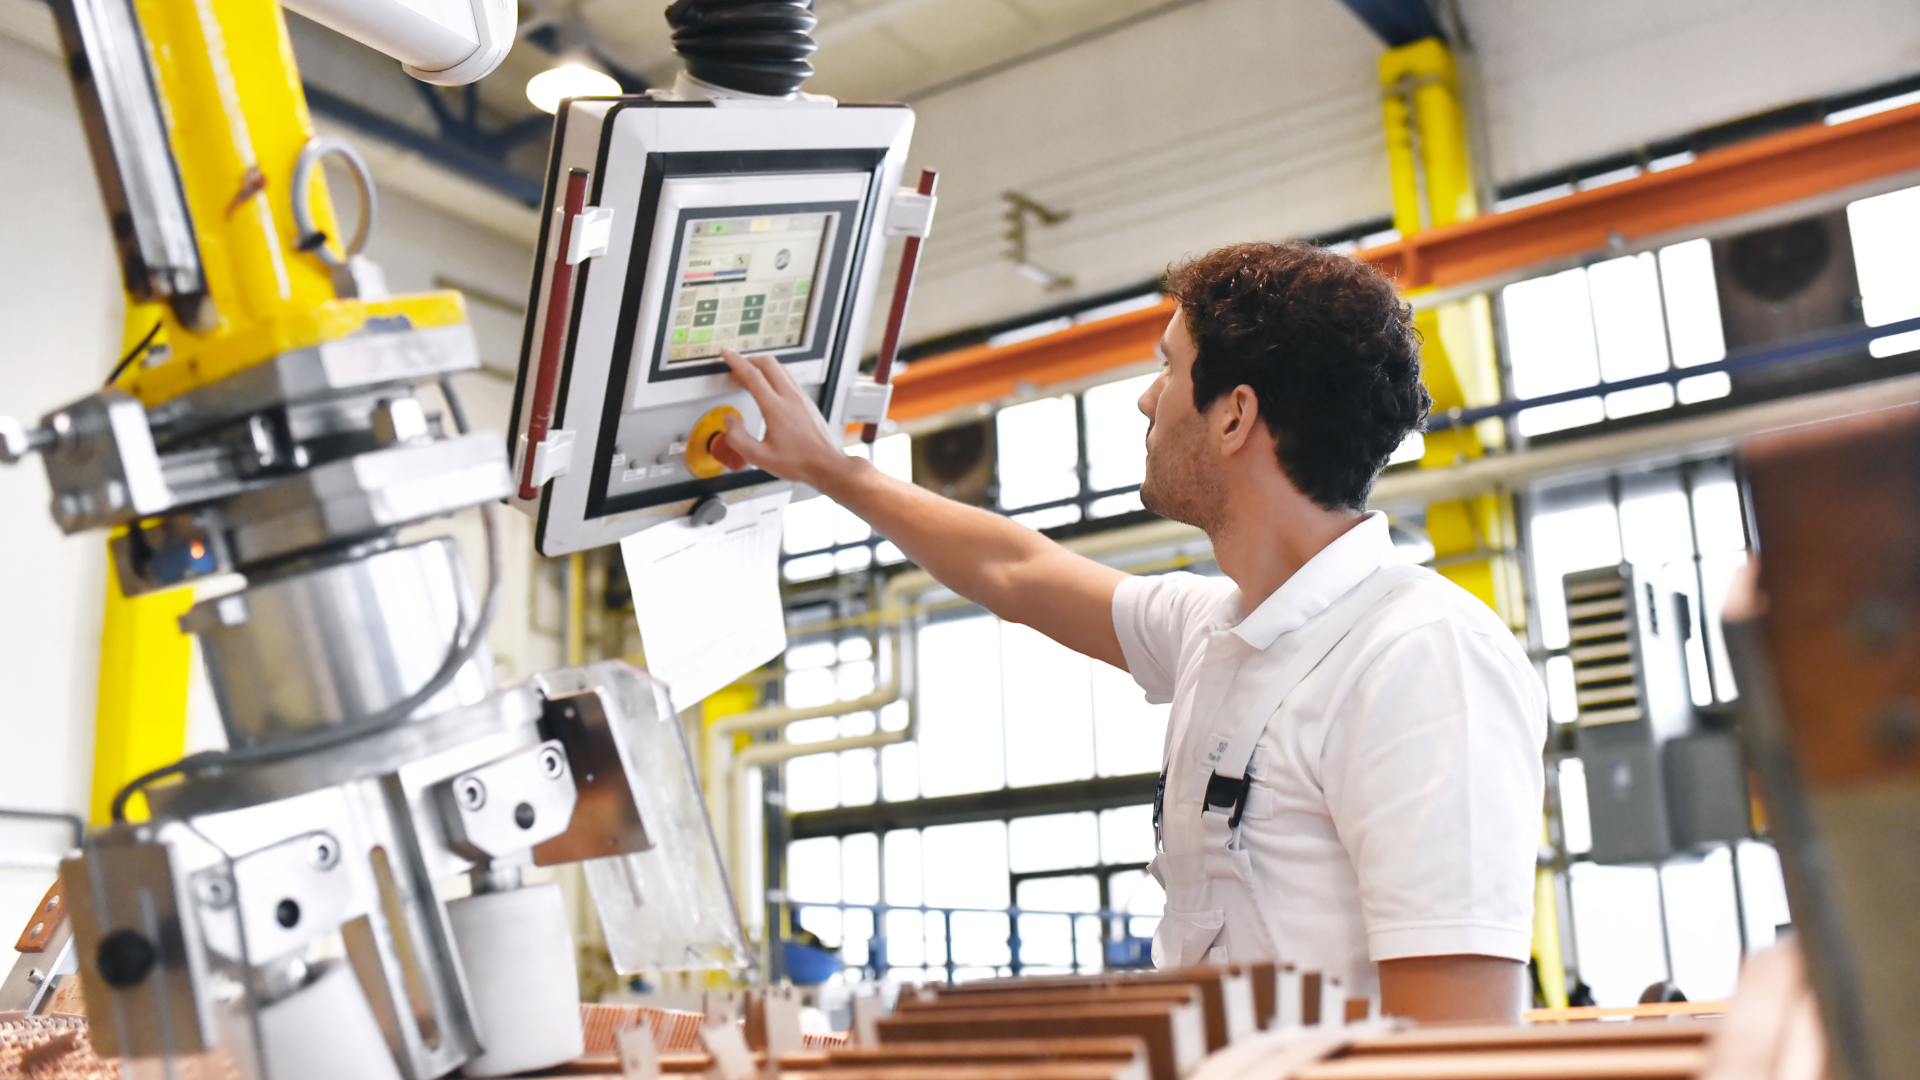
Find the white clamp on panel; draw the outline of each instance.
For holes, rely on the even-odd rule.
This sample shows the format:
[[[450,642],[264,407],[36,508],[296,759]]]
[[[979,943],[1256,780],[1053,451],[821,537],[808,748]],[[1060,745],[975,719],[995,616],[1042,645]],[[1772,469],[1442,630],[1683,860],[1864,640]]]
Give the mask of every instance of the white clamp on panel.
[[[859,378],[852,382],[849,388],[844,413],[845,422],[851,424],[879,424],[886,419],[893,389],[891,384],[882,384],[866,378]]]
[[[531,482],[534,487],[538,487],[558,476],[566,475],[571,469],[575,440],[575,431],[563,429],[553,429],[548,432],[546,439],[533,448],[533,466]],[[515,476],[519,475],[524,463],[527,450],[527,436],[523,433],[519,436],[518,451],[515,456]]]
[[[928,236],[937,204],[937,196],[920,194],[916,190],[902,187],[888,205],[884,232],[889,236],[906,236],[924,239]]]
[[[605,254],[609,245],[613,220],[612,208],[588,207],[575,216],[571,233],[567,261],[569,265],[576,265],[587,259]]]

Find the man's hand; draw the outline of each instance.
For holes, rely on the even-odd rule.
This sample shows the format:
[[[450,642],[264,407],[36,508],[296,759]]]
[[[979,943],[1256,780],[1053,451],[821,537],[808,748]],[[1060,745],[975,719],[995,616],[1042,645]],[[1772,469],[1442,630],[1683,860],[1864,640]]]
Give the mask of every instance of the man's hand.
[[[863,519],[949,588],[1008,620],[1030,625],[1070,648],[1123,668],[1125,661],[1112,620],[1112,598],[1122,573],[1074,554],[1036,532],[999,515],[952,501],[878,471],[863,457],[849,456],[814,404],[775,359],[723,350],[722,356],[738,382],[751,393],[766,422],[765,434],[756,440],[736,420],[712,446],[712,453],[730,468],[758,467],[781,478],[809,485]]]
[[[729,418],[724,436],[711,447],[716,458],[733,470],[754,466],[784,479],[800,482],[831,495],[837,481],[858,469],[861,463],[845,454],[818,409],[780,363],[770,356],[745,357],[729,348],[720,353],[736,379],[752,395],[767,425],[763,437],[754,439],[739,420]]]

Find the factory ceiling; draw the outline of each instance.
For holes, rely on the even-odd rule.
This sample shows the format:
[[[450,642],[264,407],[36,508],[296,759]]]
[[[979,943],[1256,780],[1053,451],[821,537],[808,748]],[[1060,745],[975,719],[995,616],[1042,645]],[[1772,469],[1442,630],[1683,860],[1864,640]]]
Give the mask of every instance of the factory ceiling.
[[[1424,4],[1463,40],[1489,179],[1503,185],[1742,116],[1920,73],[1920,7],[1909,0],[1624,0],[1599,6],[1576,0],[818,0],[816,75],[806,89],[846,100],[907,100],[919,114],[912,165],[941,169],[942,203],[907,333],[912,342],[1146,283],[1179,256],[1236,239],[1332,235],[1381,220],[1390,208],[1376,69],[1384,38],[1419,24]],[[677,70],[659,0],[527,0],[520,40],[501,68],[471,92],[432,90],[407,78],[391,60],[291,15],[295,48],[320,122],[368,144],[382,183],[530,243],[549,125],[524,96],[528,78],[565,60],[586,58],[634,89],[668,85]],[[0,14],[45,8],[36,0],[0,0]],[[1023,253],[1007,237],[1016,218],[1026,233]]]

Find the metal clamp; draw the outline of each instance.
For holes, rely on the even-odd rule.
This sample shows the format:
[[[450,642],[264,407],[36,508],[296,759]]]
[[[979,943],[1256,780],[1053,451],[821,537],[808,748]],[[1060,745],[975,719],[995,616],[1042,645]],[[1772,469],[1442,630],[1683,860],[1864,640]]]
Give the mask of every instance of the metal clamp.
[[[569,265],[577,265],[584,260],[606,254],[610,243],[614,213],[611,208],[587,207],[574,216],[574,223],[570,234],[566,260]]]
[[[570,473],[575,443],[575,431],[564,429],[550,429],[545,439],[531,447],[531,482],[536,488],[559,476]],[[529,448],[527,435],[523,432],[519,437],[514,472],[519,475],[528,475],[525,465]]]
[[[894,386],[890,383],[882,384],[869,379],[856,379],[850,385],[847,395],[844,416],[845,422],[851,424],[878,424],[886,419]]]
[[[526,851],[568,831],[578,796],[563,744],[556,738],[456,776],[439,787],[439,798],[450,847],[467,857],[487,862]]]
[[[889,204],[885,222],[885,235],[890,236],[904,236],[924,239],[929,235],[932,221],[937,205],[937,195],[923,194],[911,188],[901,188]]]

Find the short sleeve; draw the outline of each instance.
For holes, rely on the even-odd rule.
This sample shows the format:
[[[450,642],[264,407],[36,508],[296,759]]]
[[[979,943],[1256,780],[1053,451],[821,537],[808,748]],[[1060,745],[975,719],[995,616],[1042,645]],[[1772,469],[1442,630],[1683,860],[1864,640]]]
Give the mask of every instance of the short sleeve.
[[[1419,626],[1388,642],[1355,680],[1330,725],[1321,758],[1322,781],[1336,830],[1356,873],[1371,958],[1377,961],[1428,955],[1477,954],[1524,961],[1530,956],[1535,869],[1542,817],[1545,698],[1537,676],[1509,636],[1504,641],[1456,615]]]
[[[1191,628],[1204,622],[1233,586],[1230,581],[1181,572],[1148,576],[1128,576],[1117,586],[1112,600],[1114,625],[1128,669],[1150,703],[1163,704],[1172,700],[1181,651]]]

